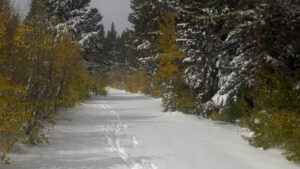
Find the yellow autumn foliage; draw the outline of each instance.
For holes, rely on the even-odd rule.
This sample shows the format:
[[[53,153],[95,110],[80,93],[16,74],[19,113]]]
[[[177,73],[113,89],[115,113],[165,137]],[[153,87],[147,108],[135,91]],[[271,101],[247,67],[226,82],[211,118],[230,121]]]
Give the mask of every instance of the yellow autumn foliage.
[[[150,94],[154,97],[161,97],[164,91],[162,84],[168,84],[177,80],[181,78],[183,74],[183,69],[182,61],[185,57],[180,50],[180,46],[176,42],[177,38],[176,34],[174,12],[168,11],[162,17],[162,19],[159,23],[159,29],[161,33],[160,38],[159,36],[157,47],[158,51],[157,55],[159,59],[158,69],[155,73],[155,75],[148,73],[145,68],[135,71],[130,71],[125,73],[115,70],[110,73],[111,79],[109,80],[112,87],[121,88],[134,93],[141,92],[146,94]]]
[[[151,94],[151,87],[149,82],[150,82],[149,78],[146,74],[146,72],[144,69],[138,72],[129,73],[127,76],[126,83],[124,86],[124,88],[127,92],[128,91],[135,93],[141,92],[147,94]]]
[[[296,161],[300,161],[300,104],[300,89],[295,86],[295,82],[299,82],[300,78],[300,71],[296,72],[293,78],[284,75],[279,69],[275,69],[266,63],[260,63],[256,77],[256,98],[257,110],[255,110],[251,113],[251,117],[249,123],[249,128],[254,132],[254,136],[248,139],[252,145],[266,149],[273,147],[279,146],[284,149],[284,154],[288,160]]]
[[[9,79],[5,79],[4,78],[0,79],[0,94],[1,92],[0,101],[0,152],[4,152],[1,156],[2,159],[4,159],[5,152],[8,152],[10,151],[14,143],[17,141],[15,136],[16,136],[21,133],[22,133],[22,127],[25,121],[24,115],[25,111],[25,106],[23,101],[24,87],[19,85],[13,84]]]
[[[45,123],[53,123],[53,118],[61,108],[67,108],[73,106],[75,103],[87,98],[95,83],[87,72],[80,53],[80,48],[78,43],[71,40],[68,32],[58,34],[50,30],[49,27],[43,19],[34,21],[25,25],[21,23],[18,15],[10,7],[9,1],[0,0],[0,99],[0,160],[6,160],[6,153],[10,152],[16,142],[20,140],[26,143],[34,145],[47,141],[41,131]]]
[[[176,24],[174,16],[174,12],[168,11],[162,17],[162,21],[159,22],[159,29],[161,33],[161,35],[158,40],[158,45],[157,47],[159,51],[158,54],[157,54],[160,60],[159,66],[156,78],[155,79],[156,81],[168,83],[173,80],[180,78],[182,75],[182,61],[185,57],[180,50],[180,46],[175,42],[178,38],[176,35],[175,24]]]

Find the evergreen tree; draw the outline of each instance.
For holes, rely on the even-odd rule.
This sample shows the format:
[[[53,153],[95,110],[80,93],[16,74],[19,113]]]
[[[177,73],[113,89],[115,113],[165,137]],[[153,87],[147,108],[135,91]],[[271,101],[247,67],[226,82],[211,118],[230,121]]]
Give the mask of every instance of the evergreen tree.
[[[188,83],[198,94],[198,99],[201,100],[199,112],[206,116],[217,108],[221,113],[224,109],[219,107],[225,107],[233,103],[239,91],[244,85],[253,86],[254,74],[258,55],[254,52],[257,51],[255,37],[254,26],[260,24],[261,18],[260,19],[262,9],[258,7],[254,9],[256,6],[254,1],[252,4],[249,2],[238,3],[238,1],[218,1],[214,2],[202,1],[188,1],[187,5],[183,0],[181,9],[179,13],[182,24],[178,24],[179,28],[178,32],[183,49],[188,57],[184,61],[187,66],[186,73],[186,78]]]
[[[81,42],[81,47],[83,55],[83,59],[87,62],[88,66],[88,70],[92,73],[99,69],[101,69],[103,66],[104,53],[104,49],[105,37],[104,28],[103,28],[97,32],[91,33],[89,37]]]
[[[50,20],[57,23],[65,23],[71,20],[76,17],[81,16],[88,10],[85,9],[89,6],[90,0],[46,0],[46,6],[48,14]]]
[[[101,58],[103,54],[104,50],[104,27],[101,21],[103,17],[96,8],[86,8],[89,6],[90,0],[46,0],[46,5],[47,15],[52,24],[54,24],[57,31],[65,30],[68,29],[73,40],[79,41],[84,58],[88,65],[88,69],[91,73],[100,67]]]
[[[90,33],[97,32],[102,27],[100,23],[102,18],[101,14],[99,14],[98,10],[94,8],[88,9],[87,7],[89,6],[90,0],[45,0],[45,7],[47,12],[47,16],[50,22],[55,26],[58,31],[68,29],[71,34],[72,39],[80,41],[87,38]]]
[[[89,12],[84,18],[85,22],[82,23],[78,26],[81,27],[82,33],[84,37],[80,42],[84,60],[87,62],[89,72],[94,72],[98,69],[100,69],[104,55],[104,46],[105,36],[104,27],[101,21],[103,17],[102,16],[98,11],[97,9],[93,8],[89,11]]]
[[[120,38],[119,45],[119,57],[118,61],[121,67],[125,68],[125,66],[129,67],[135,64],[136,64],[134,55],[132,52],[130,44],[131,33],[128,29],[124,31],[123,31]]]
[[[300,60],[299,54],[300,48],[299,34],[300,28],[300,6],[299,1],[274,1],[265,5],[264,16],[264,23],[257,26],[257,46],[261,57],[257,67],[255,77],[254,94],[255,108],[251,115],[249,123],[250,129],[254,132],[254,136],[248,139],[252,145],[266,149],[277,146],[282,146],[285,150],[284,154],[288,160],[296,161],[300,161],[299,142],[299,117],[300,108],[299,110],[300,95],[299,84],[300,80],[299,76],[300,68],[299,64]]]
[[[113,22],[110,29],[107,33],[104,43],[104,56],[105,58],[103,60],[103,69],[106,71],[112,70],[115,66],[116,68],[118,64],[118,59],[119,55],[118,51],[119,47],[119,38]]]
[[[83,34],[88,34],[90,33],[102,31],[104,28],[103,29],[103,24],[101,22],[103,18],[103,16],[99,13],[98,9],[94,8],[91,8],[83,17],[82,19],[83,21],[79,23],[77,29],[79,29],[83,35],[84,37],[85,35]]]
[[[37,19],[38,20],[42,19],[38,17],[44,17],[45,20],[46,16],[46,11],[44,6],[46,1],[44,0],[32,0],[30,4],[30,8],[28,13],[25,19],[24,23],[30,24],[28,23],[31,22]]]
[[[132,24],[134,29],[134,34],[136,41],[136,46],[138,54],[137,56],[140,61],[140,69],[146,69],[148,76],[152,76],[157,68],[158,61],[156,57],[157,50],[156,49],[156,43],[158,39],[159,35],[158,21],[160,17],[164,14],[167,9],[165,1],[151,0],[131,0],[131,7],[133,11],[129,16],[129,20]]]

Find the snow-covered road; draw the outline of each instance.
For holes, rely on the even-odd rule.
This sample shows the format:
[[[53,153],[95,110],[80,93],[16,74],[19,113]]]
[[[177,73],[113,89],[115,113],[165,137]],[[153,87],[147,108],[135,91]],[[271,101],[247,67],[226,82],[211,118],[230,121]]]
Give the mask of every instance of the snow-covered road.
[[[161,112],[160,101],[147,96],[136,94],[130,94],[123,91],[113,89],[109,89],[109,93],[107,97],[96,96],[89,101],[67,111],[58,121],[55,127],[46,133],[49,138],[50,145],[41,145],[33,147],[22,148],[22,153],[14,154],[10,155],[12,164],[8,166],[0,164],[0,169],[293,169],[300,168],[300,166],[287,161],[277,150],[265,151],[251,147],[242,139],[241,135],[249,135],[248,131],[232,125],[205,120],[201,120],[194,116],[190,115],[184,115],[180,113],[165,113]]]

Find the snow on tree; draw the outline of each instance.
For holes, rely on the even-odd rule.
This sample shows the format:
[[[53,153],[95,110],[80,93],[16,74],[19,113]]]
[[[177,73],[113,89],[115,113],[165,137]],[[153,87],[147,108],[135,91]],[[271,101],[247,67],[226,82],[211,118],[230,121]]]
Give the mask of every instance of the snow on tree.
[[[183,45],[183,49],[188,57],[184,61],[187,66],[186,73],[186,80],[189,85],[197,91],[198,97],[201,101],[199,109],[205,117],[217,107],[225,107],[234,102],[237,95],[243,85],[253,86],[253,81],[258,55],[254,52],[257,50],[255,36],[253,29],[255,25],[260,24],[261,20],[260,15],[261,10],[260,7],[250,6],[247,4],[240,4],[236,2],[221,2],[209,3],[193,1],[188,5],[184,4],[180,9],[181,15],[184,16],[178,26],[178,33],[180,36],[179,42]]]
[[[106,37],[104,41],[104,51],[103,56],[104,54],[103,62],[105,62],[103,66],[105,67],[103,69],[106,71],[112,70],[114,67],[118,66],[119,52],[118,53],[119,47],[119,37],[115,28],[115,24],[113,23],[112,22],[110,30],[107,33]]]
[[[99,66],[101,59],[101,53],[103,53],[104,33],[104,27],[102,23],[102,16],[96,8],[92,8],[88,9],[90,0],[46,0],[47,15],[52,24],[55,26],[58,31],[65,31],[67,28],[71,34],[71,38],[74,40],[79,41],[84,56],[83,57],[88,64],[88,68],[90,72],[94,72]]]
[[[129,16],[129,22],[131,22],[133,26],[136,40],[136,47],[138,50],[138,57],[140,61],[140,69],[147,69],[147,74],[154,75],[154,73],[157,68],[157,63],[158,63],[156,55],[157,52],[156,47],[157,40],[159,35],[158,26],[158,22],[161,16],[167,9],[164,1],[154,0],[131,0],[131,7],[133,11]]]

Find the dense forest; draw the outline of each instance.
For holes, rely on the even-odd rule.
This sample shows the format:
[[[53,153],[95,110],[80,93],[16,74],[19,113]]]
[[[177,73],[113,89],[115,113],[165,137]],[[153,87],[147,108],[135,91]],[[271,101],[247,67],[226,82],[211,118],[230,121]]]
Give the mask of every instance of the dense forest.
[[[179,111],[204,117],[210,119],[231,122],[248,128],[253,132],[253,136],[245,139],[253,146],[268,149],[274,147],[284,148],[284,154],[288,160],[299,162],[300,156],[300,0],[131,0],[132,12],[128,18],[134,28],[124,31],[119,37],[112,22],[110,30],[105,34],[101,13],[96,8],[89,8],[90,0],[32,0],[30,10],[24,21],[12,7],[9,0],[0,0],[0,149],[4,161],[6,153],[11,151],[17,141],[33,145],[48,141],[41,132],[45,125],[55,123],[54,118],[58,111],[70,107],[87,98],[91,92],[98,94],[105,94],[104,86],[110,86],[133,92],[139,92],[162,98],[164,111]]]
[[[109,84],[133,92],[140,92],[162,98],[165,111],[178,111],[202,116],[206,118],[236,123],[248,128],[254,133],[252,138],[245,138],[252,145],[266,149],[273,147],[281,147],[285,150],[284,154],[288,160],[300,161],[300,41],[300,2],[296,0],[218,0],[214,1],[200,0],[131,0],[131,7],[133,11],[128,18],[133,26],[133,30],[128,30],[123,33],[120,45],[121,53],[123,59],[118,62],[119,68],[113,70],[110,74]],[[118,72],[126,70],[126,76]]]

